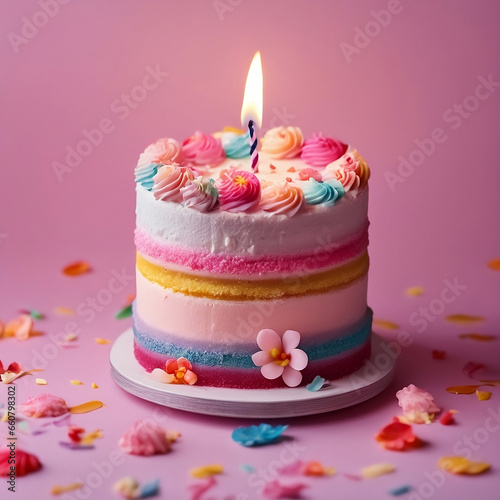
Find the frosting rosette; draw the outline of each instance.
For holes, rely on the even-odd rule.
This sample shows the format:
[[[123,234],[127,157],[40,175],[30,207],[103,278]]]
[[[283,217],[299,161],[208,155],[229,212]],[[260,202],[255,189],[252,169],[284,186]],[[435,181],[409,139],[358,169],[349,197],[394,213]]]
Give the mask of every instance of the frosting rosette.
[[[344,155],[348,146],[340,141],[332,138],[325,137],[321,134],[313,134],[313,136],[305,141],[301,153],[301,159],[310,165],[318,167],[324,167]]]
[[[154,143],[150,144],[140,156],[138,161],[137,168],[154,163],[161,163],[165,164],[171,162],[175,162],[180,164],[184,161],[180,144],[174,138],[161,138]]]
[[[335,161],[327,165],[326,169],[323,173],[323,180],[336,179],[340,181],[347,190],[357,194],[357,190],[363,189],[366,185],[370,176],[370,171],[366,162],[357,150],[351,150]],[[356,176],[359,180],[359,183],[356,179]]]
[[[249,132],[242,134],[238,134],[234,132],[223,132],[220,137],[222,146],[225,152],[226,157],[236,159],[244,158],[250,156],[250,137]]]
[[[153,163],[148,163],[141,166],[136,167],[135,172],[135,182],[142,185],[143,187],[150,192],[154,184],[153,178],[157,173],[158,169],[158,165]]]
[[[181,188],[194,179],[194,175],[191,169],[187,167],[183,167],[175,164],[159,166],[157,174],[153,178],[154,184],[152,190],[155,199],[165,201],[182,202],[182,197]]]
[[[182,195],[183,203],[185,207],[192,208],[200,212],[207,212],[211,210],[216,206],[218,195],[217,189],[215,188],[213,179],[204,179],[200,176],[189,182],[180,190]]]
[[[157,454],[167,454],[171,449],[171,443],[181,435],[177,432],[172,432],[168,431],[154,422],[147,420],[141,420],[134,423],[121,437],[118,444],[121,450],[125,453],[136,455],[149,456]]]
[[[24,404],[20,405],[19,410],[23,415],[34,418],[57,417],[65,414],[68,412],[68,408],[64,399],[47,393],[44,393],[39,395],[30,397]]]
[[[322,204],[328,206],[333,206],[336,200],[340,199],[344,194],[344,189],[341,183],[334,179],[329,180],[322,182],[318,182],[312,178],[303,184],[302,188],[306,203],[311,205]]]
[[[279,214],[283,214],[289,217],[294,216],[301,208],[305,202],[302,190],[294,186],[291,186],[286,180],[281,184],[275,184],[267,186],[262,190],[261,207],[264,211]]]
[[[220,209],[226,211],[235,213],[249,211],[257,207],[260,201],[261,195],[261,188],[260,183],[256,176],[250,172],[232,169],[221,172],[221,177],[216,181],[215,186],[217,188],[219,196]]]
[[[221,140],[210,135],[206,135],[199,131],[198,131],[183,142],[182,148],[182,152],[186,161],[194,165],[203,166],[208,165],[215,166],[222,162],[225,158],[225,152],[221,144]]]
[[[268,130],[261,141],[261,152],[262,152],[272,159],[289,159],[297,157],[300,153],[304,141],[302,131],[297,127],[288,127],[280,126]]]

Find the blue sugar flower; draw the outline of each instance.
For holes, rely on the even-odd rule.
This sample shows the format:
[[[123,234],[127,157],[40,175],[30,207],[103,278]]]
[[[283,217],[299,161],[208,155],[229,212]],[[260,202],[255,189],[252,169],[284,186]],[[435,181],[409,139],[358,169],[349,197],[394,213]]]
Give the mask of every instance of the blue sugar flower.
[[[239,427],[232,432],[232,439],[236,442],[248,447],[269,444],[276,440],[289,426],[275,426],[275,427],[264,423],[257,426],[253,425],[248,427]]]

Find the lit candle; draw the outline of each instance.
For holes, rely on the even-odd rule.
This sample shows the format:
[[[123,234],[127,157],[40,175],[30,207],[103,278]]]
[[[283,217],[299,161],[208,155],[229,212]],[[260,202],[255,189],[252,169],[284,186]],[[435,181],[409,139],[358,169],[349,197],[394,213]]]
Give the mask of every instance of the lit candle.
[[[263,79],[260,52],[257,52],[254,57],[250,66],[246,82],[242,108],[241,113],[241,122],[243,127],[248,126],[250,138],[250,153],[252,161],[252,170],[258,173],[258,143],[256,127],[261,127],[262,123],[263,97]]]

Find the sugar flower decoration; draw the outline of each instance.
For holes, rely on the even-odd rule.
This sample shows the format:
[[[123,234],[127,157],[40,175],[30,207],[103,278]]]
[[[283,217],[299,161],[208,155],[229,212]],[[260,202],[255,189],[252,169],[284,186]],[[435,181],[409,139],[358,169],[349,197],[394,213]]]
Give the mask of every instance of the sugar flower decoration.
[[[150,420],[144,419],[135,422],[121,437],[118,444],[121,450],[125,453],[143,456],[149,456],[157,454],[165,454],[171,452],[171,443],[175,442],[180,437],[180,433],[176,431],[171,431],[164,428]]]
[[[30,315],[26,314],[23,314],[6,324],[3,332],[5,337],[11,337],[15,336],[19,340],[23,341],[28,339],[33,333],[33,321]]]
[[[37,456],[24,451],[19,448],[15,450],[15,475],[21,477],[41,469],[42,465]],[[0,476],[4,478],[11,473],[13,463],[10,449],[2,449],[0,452]]]
[[[216,181],[215,186],[218,190],[219,196],[220,209],[226,211],[235,213],[248,211],[256,208],[260,201],[261,195],[261,186],[259,180],[253,173],[232,169],[221,172],[221,177]]]
[[[399,406],[403,409],[404,416],[404,420],[413,423],[431,423],[435,413],[442,411],[435,403],[432,395],[426,391],[415,386],[414,384],[411,384],[396,393],[396,396],[399,402]]]
[[[282,434],[288,427],[279,425],[274,427],[268,424],[263,423],[258,426],[254,425],[247,427],[237,427],[232,433],[232,440],[244,446],[249,447],[268,444],[273,442],[281,436]]]
[[[181,383],[190,385],[194,385],[197,381],[197,375],[192,371],[193,369],[192,365],[185,357],[181,357],[176,360],[172,359],[166,362],[165,370],[157,368],[153,370],[152,375],[155,380],[164,383]]]
[[[292,330],[288,330],[284,333],[282,339],[274,330],[268,329],[262,329],[257,336],[257,344],[262,350],[252,355],[252,360],[256,366],[261,367],[261,373],[267,379],[275,379],[281,376],[286,385],[290,387],[296,387],[302,382],[302,374],[299,372],[306,367],[308,362],[308,355],[302,350],[297,348],[300,341],[300,334]]]
[[[395,451],[404,451],[413,448],[419,447],[422,443],[414,434],[410,425],[400,422],[396,417],[393,422],[389,424],[379,431],[375,438],[382,448]]]

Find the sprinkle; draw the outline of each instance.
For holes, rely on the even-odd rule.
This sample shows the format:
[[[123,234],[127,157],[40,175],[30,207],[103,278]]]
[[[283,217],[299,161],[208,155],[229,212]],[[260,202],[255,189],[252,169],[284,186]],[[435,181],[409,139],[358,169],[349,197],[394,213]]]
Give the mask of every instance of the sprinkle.
[[[75,311],[73,309],[65,307],[59,306],[60,307],[56,307],[54,310],[57,314],[64,315],[74,315],[75,313]]]
[[[190,470],[190,476],[197,478],[205,478],[214,475],[218,474],[222,474],[223,470],[223,466],[219,464],[211,464],[203,466]]]
[[[479,401],[485,401],[490,399],[492,395],[492,393],[488,391],[484,391],[477,389],[476,392],[477,397]]]
[[[89,263],[85,261],[77,261],[64,267],[62,272],[67,276],[77,276],[92,271]]]
[[[113,490],[118,493],[125,498],[130,499],[135,498],[135,494],[139,486],[136,480],[129,476],[127,476],[120,479],[113,484]]]
[[[472,377],[472,375],[475,371],[486,368],[484,364],[470,361],[465,364],[462,370],[464,374],[470,377]]]
[[[155,479],[150,481],[139,487],[138,491],[134,497],[135,498],[147,498],[158,495],[160,488],[160,479]]]
[[[116,319],[124,319],[129,317],[132,316],[132,306],[133,305],[129,304],[116,313],[115,316]]]
[[[105,344],[110,344],[113,342],[107,339],[101,338],[95,338],[95,342],[98,344],[104,345]]]
[[[292,178],[290,177],[286,177],[285,181],[286,179],[286,181],[291,183],[292,182]]]
[[[441,360],[445,358],[446,356],[446,352],[443,350],[433,350],[432,353],[432,358],[437,360]]]
[[[482,384],[494,386],[499,386],[500,384],[500,380],[479,380]],[[30,370],[33,371],[35,370]]]
[[[500,271],[500,258],[495,258],[491,260],[490,260],[487,265],[488,267],[489,268],[496,271]]]
[[[56,485],[51,489],[51,493],[54,495],[61,495],[59,494],[82,488],[84,484],[75,482],[65,486]]]
[[[441,457],[438,461],[438,467],[443,471],[455,474],[480,474],[490,469],[490,464],[483,462],[473,462],[462,456],[448,456],[446,457]]]
[[[210,476],[203,482],[189,485],[189,489],[191,490],[191,495],[190,500],[201,500],[205,492],[211,488],[216,485],[216,480],[214,476]]]
[[[300,498],[302,490],[308,486],[304,483],[288,484],[282,484],[276,479],[267,483],[262,491],[262,493],[265,497],[273,499],[288,498]]]
[[[70,380],[70,383],[74,385],[84,385],[81,381],[74,379],[75,380]]]
[[[296,170],[293,166],[291,167],[286,171],[292,173],[296,172]]]
[[[409,296],[419,296],[423,294],[424,294],[425,290],[422,286],[413,286],[415,287],[410,287],[406,289],[405,293]]]
[[[452,323],[459,324],[463,324],[465,325],[477,322],[481,322],[484,321],[484,318],[480,316],[476,316],[464,314],[456,314],[454,315],[450,315],[446,316],[446,320]]]
[[[91,386],[93,389],[97,389],[98,387],[99,386],[95,383],[92,383]]]
[[[135,299],[136,295],[134,294],[129,294],[128,296],[127,294],[126,302],[127,304],[131,304]]]
[[[242,464],[241,463],[240,468],[243,472],[251,473],[254,472],[255,468],[251,465],[247,464]]]
[[[40,320],[45,318],[44,314],[39,312],[35,310],[27,309],[21,309],[19,312],[22,314],[26,314],[31,316],[34,319]]]
[[[272,164],[270,164],[270,169],[272,170],[276,170],[276,167]]]
[[[384,449],[396,451],[403,451],[421,446],[422,443],[419,438],[414,435],[411,425],[401,422],[396,417],[393,422],[384,427],[375,437],[375,439],[380,445]]]
[[[90,401],[76,406],[70,407],[69,406],[68,411],[73,414],[78,414],[87,413],[101,408],[106,405],[100,401]]]
[[[393,322],[385,320],[379,319],[374,319],[373,322],[374,325],[384,329],[391,330],[392,330],[400,328],[401,327],[397,324]]]
[[[455,423],[454,414],[457,413],[457,410],[449,410],[445,412],[444,412],[439,419],[439,422],[443,425],[450,425]]]
[[[326,467],[322,465],[319,461],[312,461],[307,463],[306,463],[303,469],[303,474],[307,476],[315,476],[334,475],[336,472],[334,468],[330,467]]]
[[[482,386],[480,385],[462,385],[460,386],[456,386],[448,387],[447,386],[446,391],[453,394],[471,394],[475,393],[478,388]]]
[[[392,489],[388,491],[388,493],[394,496],[398,496],[408,492],[412,490],[414,488],[410,485],[403,485]]]
[[[37,385],[47,385],[47,381],[45,379],[41,378],[36,378],[35,381]]]
[[[370,479],[386,474],[391,473],[395,471],[395,465],[388,463],[380,463],[378,464],[374,464],[370,466],[364,467],[360,472],[361,476],[365,479]]]
[[[472,333],[467,333],[465,334],[461,334],[460,333],[459,338],[464,339],[469,339],[481,342],[487,342],[496,340],[498,337],[495,335],[486,334]]]
[[[306,384],[306,389],[311,392],[315,392],[321,389],[325,383],[325,379],[319,376],[316,376],[312,382],[307,385]]]

